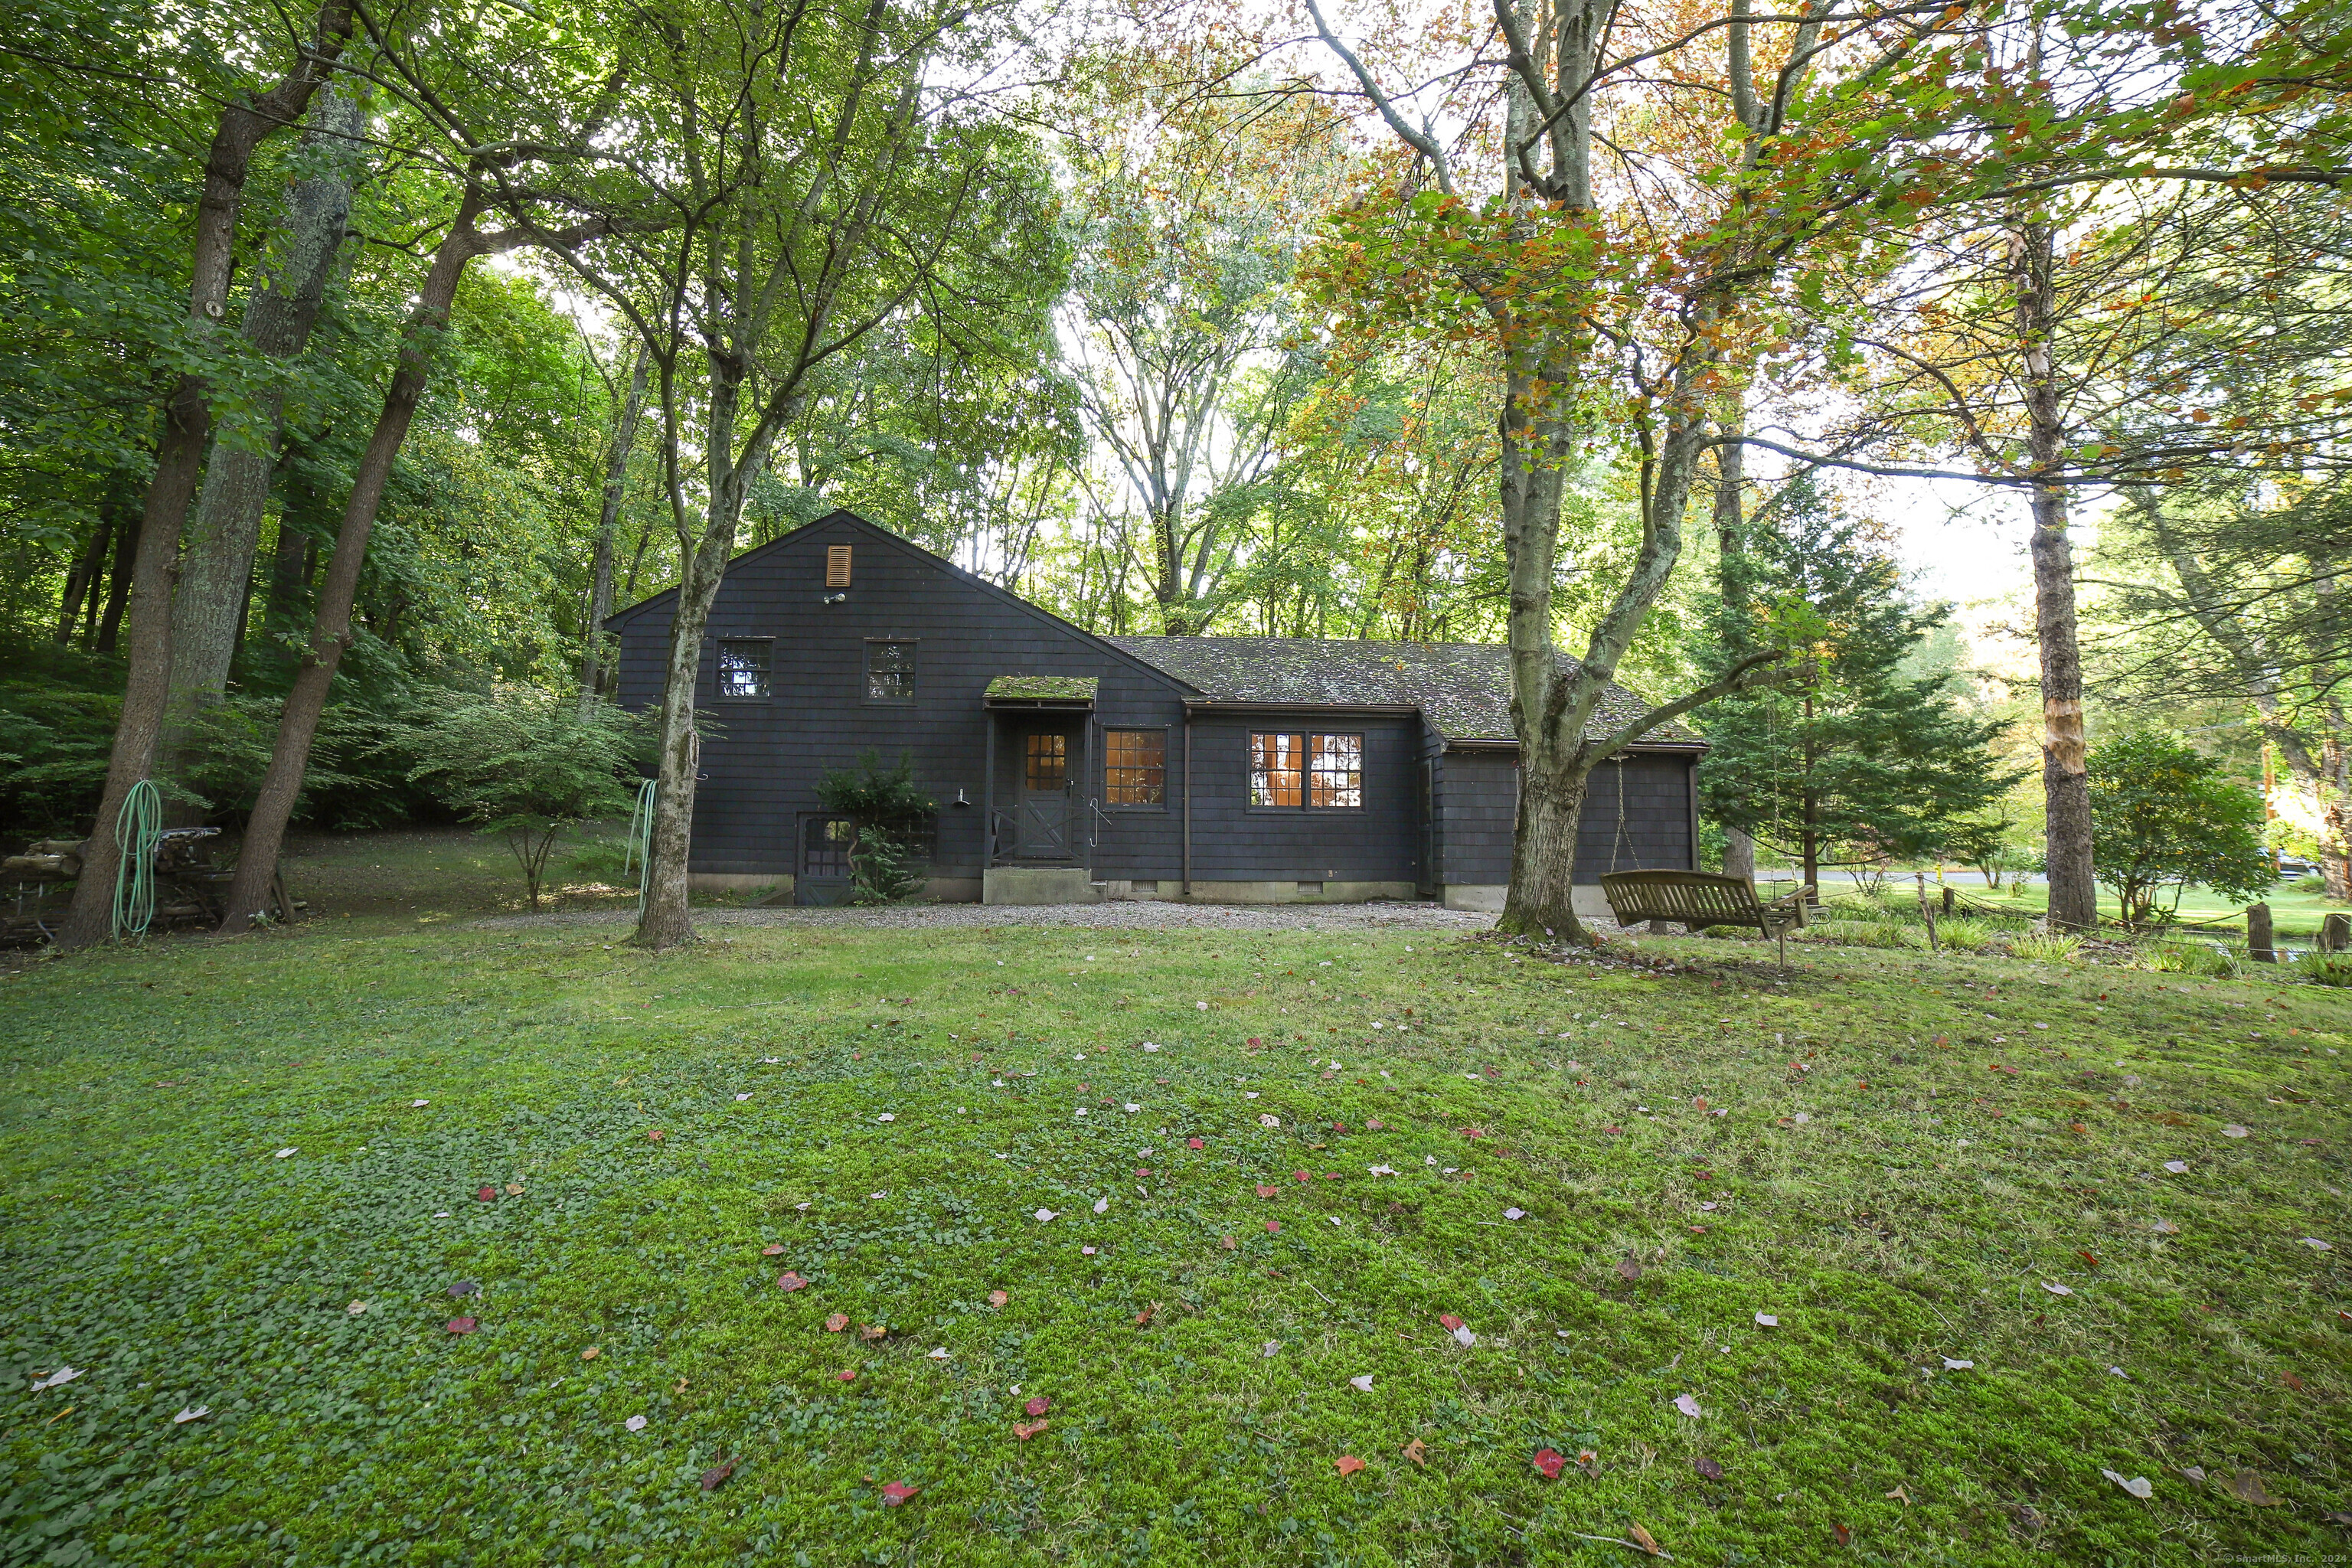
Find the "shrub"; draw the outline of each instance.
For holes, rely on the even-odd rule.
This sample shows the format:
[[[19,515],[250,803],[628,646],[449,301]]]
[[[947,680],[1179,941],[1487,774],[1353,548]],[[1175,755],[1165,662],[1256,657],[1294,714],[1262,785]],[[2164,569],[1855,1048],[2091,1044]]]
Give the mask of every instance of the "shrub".
[[[2141,929],[2158,917],[2158,900],[2168,887],[2173,899],[2161,913],[2168,919],[2187,885],[2198,883],[2233,901],[2250,900],[2275,883],[2277,874],[2260,837],[2266,812],[2257,793],[2223,777],[2221,763],[2200,754],[2176,735],[2147,732],[2117,738],[2094,748],[2088,757],[2095,870],[2098,880],[2117,893],[2126,927]]]
[[[2338,952],[2321,953],[2314,952],[2304,957],[2294,964],[2293,972],[2296,978],[2307,983],[2336,987],[2352,987],[2352,954]]]
[[[2069,963],[2076,961],[2083,947],[2082,938],[2070,933],[2035,931],[2013,940],[2010,945],[2012,956],[2031,962],[2049,963]]]
[[[1957,917],[1939,921],[1937,927],[1937,935],[1942,946],[1954,951],[1969,952],[1981,952],[2000,946],[1996,933],[1984,922],[1975,918]]]
[[[2200,957],[2195,951],[2174,943],[2158,942],[2147,949],[2141,958],[2141,966],[2154,973],[2194,973]]]

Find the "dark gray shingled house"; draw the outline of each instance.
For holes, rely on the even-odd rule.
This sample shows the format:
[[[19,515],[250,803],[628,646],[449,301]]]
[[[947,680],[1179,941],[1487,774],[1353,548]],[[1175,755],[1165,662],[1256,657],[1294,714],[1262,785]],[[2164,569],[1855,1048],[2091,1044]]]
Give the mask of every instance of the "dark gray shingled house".
[[[1509,873],[1517,781],[1506,650],[1499,647],[1248,637],[1101,637],[1090,634],[847,511],[837,511],[731,562],[710,618],[698,701],[722,728],[703,748],[690,871],[698,889],[767,889],[804,904],[839,901],[847,892],[846,825],[819,808],[815,783],[871,747],[891,761],[905,752],[938,802],[929,890],[937,900],[1028,904],[1148,898],[1256,903],[1437,898],[1456,909],[1499,909]],[[1576,877],[1596,914],[1603,871],[1696,866],[1695,764],[1705,743],[1675,728],[1656,732],[1597,773],[1580,836]],[[635,709],[659,702],[672,593],[617,612],[604,625],[620,638],[620,700]],[[1598,724],[1640,712],[1633,694],[1614,691]]]

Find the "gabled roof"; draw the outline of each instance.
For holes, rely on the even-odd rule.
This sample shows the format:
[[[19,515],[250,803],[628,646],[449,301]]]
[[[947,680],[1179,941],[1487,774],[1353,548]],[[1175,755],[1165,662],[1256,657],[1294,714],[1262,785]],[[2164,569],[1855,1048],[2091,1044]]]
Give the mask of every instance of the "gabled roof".
[[[1417,708],[1441,735],[1454,742],[1513,742],[1508,648],[1496,644],[1440,644],[1247,637],[1108,637],[1102,639],[1197,688],[1213,701],[1287,706],[1377,706]],[[1586,728],[1587,736],[1599,739],[1639,717],[1653,705],[1612,682]],[[1698,746],[1700,738],[1680,726],[1668,724],[1642,736],[1642,744]],[[1562,671],[1574,672],[1578,661],[1559,654]]]

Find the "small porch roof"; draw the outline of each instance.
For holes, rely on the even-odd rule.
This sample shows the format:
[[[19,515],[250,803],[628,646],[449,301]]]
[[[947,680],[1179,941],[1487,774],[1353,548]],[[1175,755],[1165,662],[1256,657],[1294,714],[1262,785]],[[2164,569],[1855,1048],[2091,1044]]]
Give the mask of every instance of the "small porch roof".
[[[983,694],[983,706],[995,709],[1090,710],[1095,707],[1098,680],[1091,677],[1003,675],[992,679]]]

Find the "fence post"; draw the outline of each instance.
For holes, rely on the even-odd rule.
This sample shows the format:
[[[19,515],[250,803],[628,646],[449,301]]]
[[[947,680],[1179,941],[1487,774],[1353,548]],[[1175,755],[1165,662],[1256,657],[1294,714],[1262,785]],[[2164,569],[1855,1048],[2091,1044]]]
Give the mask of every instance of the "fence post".
[[[2341,952],[2352,946],[2352,917],[2341,912],[2331,912],[2324,917],[2316,944],[2320,951],[2329,952]]]
[[[2274,963],[2277,958],[2273,944],[2273,924],[2272,912],[2267,903],[2255,903],[2246,910],[2249,957],[2255,963]]]

